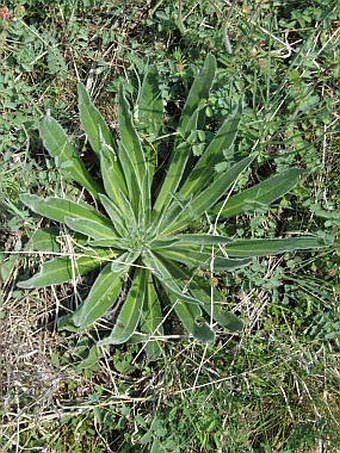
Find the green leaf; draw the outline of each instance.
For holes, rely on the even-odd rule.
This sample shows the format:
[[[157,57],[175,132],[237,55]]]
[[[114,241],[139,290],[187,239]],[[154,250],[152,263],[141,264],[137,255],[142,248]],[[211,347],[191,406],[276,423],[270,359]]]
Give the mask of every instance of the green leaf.
[[[192,132],[202,128],[202,123],[200,115],[204,101],[208,99],[210,91],[214,78],[216,70],[216,60],[214,56],[208,55],[205,60],[203,67],[195,79],[188,95],[179,123],[178,130],[179,134],[175,146],[166,176],[154,207],[155,212],[160,213],[163,207],[165,209],[172,196],[176,191],[180,183],[190,156],[192,155],[192,145],[188,139]]]
[[[185,105],[183,109],[179,124],[179,130],[184,131],[186,130],[191,117],[203,101],[209,99],[210,90],[214,80],[216,69],[216,60],[213,55],[209,54],[205,59],[203,68],[199,72],[194,81],[189,92]],[[198,129],[202,129],[201,125],[198,123]]]
[[[129,235],[126,228],[124,216],[118,206],[104,194],[99,194],[99,198],[101,203],[105,209],[111,220],[113,224],[115,229],[119,235],[123,237]]]
[[[140,251],[132,250],[133,251],[128,251],[119,256],[112,264],[111,266],[111,270],[115,272],[119,272],[134,264],[139,257],[140,255]]]
[[[196,339],[206,344],[210,344],[214,342],[215,338],[215,333],[204,318],[203,319],[202,311],[199,305],[190,303],[186,301],[176,297],[172,292],[167,291],[167,295],[174,307],[175,312],[183,324],[186,330]]]
[[[165,217],[163,234],[168,234],[177,230],[180,230],[192,224],[197,223],[203,214],[216,204],[217,201],[227,192],[230,187],[237,179],[240,175],[253,161],[255,156],[246,157],[246,158],[237,163],[230,169],[226,172],[219,175],[211,185],[209,186],[198,195],[194,197],[188,208],[183,211],[172,225],[167,221],[167,217]],[[171,216],[171,208],[169,214]]]
[[[201,280],[199,283],[194,280],[190,286],[190,289],[193,295],[203,301],[203,305],[202,307],[206,312],[210,318],[212,317],[216,322],[225,328],[232,332],[237,332],[243,329],[244,323],[236,315],[231,312],[224,309],[220,303],[216,300],[218,296],[218,291],[216,290],[213,291],[213,305],[211,302],[211,298],[210,289],[206,283],[204,284]]]
[[[150,224],[151,216],[151,192],[149,171],[147,167],[143,180],[142,185],[142,189],[139,203],[138,218],[138,225],[143,229],[147,228]]]
[[[93,371],[94,369],[99,368],[98,366],[98,362],[102,355],[100,349],[96,346],[98,345],[93,345],[95,346],[92,346],[88,355],[88,356],[77,365],[77,369],[83,370],[85,369],[89,369]]]
[[[279,239],[261,239],[239,240],[233,240],[224,236],[219,236],[195,234],[183,234],[183,235],[173,238],[173,240],[177,240],[176,246],[191,245],[195,244],[206,245],[223,245],[226,252],[230,257],[249,257],[273,255],[295,250],[304,249],[324,248],[330,245],[330,243],[320,237],[309,237],[311,236]]]
[[[226,159],[228,153],[230,161],[230,153],[233,148],[233,144],[238,131],[239,124],[242,114],[241,103],[238,108],[228,116],[203,154],[188,177],[181,190],[180,191],[180,195],[184,198],[188,197],[190,194],[197,193],[200,191],[211,181],[215,174],[215,166]]]
[[[118,118],[121,141],[129,156],[136,173],[138,187],[141,188],[143,179],[147,166],[141,143],[133,123],[131,113],[126,99],[123,92],[122,86],[120,86],[119,93],[119,105]]]
[[[225,246],[225,249],[229,256],[239,257],[262,256],[274,255],[296,250],[315,249],[329,247],[330,243],[322,238],[316,237],[301,237],[278,239],[264,239],[242,240],[237,240],[230,243]]]
[[[157,138],[161,130],[163,122],[163,115],[164,113],[163,102],[158,84],[158,73],[156,65],[150,65],[147,69],[137,101],[138,127],[143,130],[153,139]]]
[[[92,178],[79,158],[71,144],[65,132],[58,122],[49,115],[47,115],[39,122],[39,130],[43,140],[44,147],[47,149],[51,156],[55,158],[56,164],[61,170],[89,191],[95,199],[96,197],[97,199],[98,193],[101,189],[100,185]]]
[[[103,141],[100,151],[100,161],[101,173],[106,193],[117,206],[121,206],[119,192],[122,191],[126,192],[126,186],[124,176],[119,162],[117,159],[117,155],[110,150]]]
[[[168,204],[172,199],[180,183],[185,170],[186,165],[192,153],[192,146],[190,142],[186,140],[192,131],[197,129],[197,124],[199,111],[197,108],[188,122],[188,126],[181,138],[182,140],[179,145],[175,147],[171,157],[171,161],[164,180],[159,194],[155,203],[154,210],[157,214],[163,210],[166,210]]]
[[[291,168],[262,182],[251,188],[231,197],[226,204],[221,213],[221,218],[224,219],[244,213],[248,213],[257,209],[265,207],[288,192],[297,184],[299,176],[303,171],[296,168]],[[214,209],[214,213],[218,213],[221,208],[221,204]]]
[[[106,145],[113,150],[117,150],[117,146],[114,138],[110,130],[98,109],[94,106],[86,89],[82,83],[78,83],[78,105],[81,123],[93,150],[99,159],[100,157],[101,140],[99,134],[101,133]]]
[[[91,239],[87,241],[87,245],[91,246],[92,247],[101,247],[125,250],[130,247],[130,242],[128,239],[112,237],[108,237],[106,238],[91,240]]]
[[[137,267],[131,288],[116,321],[113,329],[109,336],[98,342],[97,346],[103,346],[111,344],[121,344],[127,341],[132,336],[136,329],[141,316],[143,306],[146,293],[146,271]]]
[[[193,295],[202,301],[202,307],[211,319],[211,317],[222,326],[232,332],[236,332],[242,330],[243,326],[243,322],[235,315],[232,312],[224,310],[222,306],[217,301],[219,293],[216,288],[211,288],[207,282],[207,281],[202,278],[198,279],[198,277],[192,278],[191,274],[186,270],[182,268],[172,266],[172,270],[177,279],[181,279],[183,281],[190,281],[190,290]],[[211,302],[211,292],[213,292],[213,305]]]
[[[134,232],[136,231],[138,227],[135,213],[129,199],[128,198],[123,191],[120,191],[120,200],[121,210],[123,214],[125,219],[126,219],[125,224],[129,232],[133,231]]]
[[[128,191],[129,197],[128,197],[134,212],[137,216],[138,211],[140,196],[142,190],[142,186],[143,182],[138,180],[138,169],[134,161],[132,160],[133,158],[132,154],[127,150],[122,142],[119,142],[119,159],[124,173],[126,184]]]
[[[60,230],[54,226],[49,228],[43,228],[36,231],[30,239],[26,245],[25,250],[40,251],[60,252],[60,244],[57,239],[60,234]]]
[[[121,290],[125,271],[117,273],[113,273],[111,270],[111,264],[109,264],[104,267],[93,285],[87,298],[72,316],[73,323],[78,327],[86,327],[92,324],[106,312],[113,304],[116,300]]]
[[[18,286],[22,288],[29,289],[38,288],[68,282],[81,275],[92,270],[106,262],[107,260],[112,258],[113,253],[110,251],[96,251],[94,250],[92,255],[86,256],[83,254],[75,253],[72,257],[72,255],[55,258],[42,264],[38,272],[29,279],[18,283]]]
[[[52,197],[41,198],[35,195],[27,194],[22,194],[19,199],[33,211],[38,214],[61,223],[65,223],[65,218],[68,217],[93,220],[105,226],[110,226],[111,222],[106,218],[100,214],[88,204],[81,202],[76,203],[66,198]]]
[[[142,332],[147,335],[145,349],[149,361],[157,360],[161,353],[161,348],[158,341],[156,340],[149,339],[150,336],[164,335],[164,331],[162,323],[162,315],[160,303],[153,281],[152,274],[148,272],[147,290],[144,302],[140,326]]]
[[[145,265],[149,268],[154,276],[158,279],[162,286],[171,291],[183,300],[193,303],[200,303],[200,301],[194,298],[188,293],[186,292],[184,287],[182,288],[178,286],[173,276],[168,269],[165,263],[156,257],[154,254],[147,250],[143,251],[143,261]]]
[[[112,226],[108,226],[94,220],[77,218],[65,217],[65,224],[71,229],[84,235],[99,241],[102,240],[108,240],[112,241],[111,246],[115,246],[121,248],[120,238],[115,235]]]
[[[194,249],[191,247],[182,248],[178,247],[174,247],[170,248],[163,248],[159,250],[159,254],[167,259],[170,259],[186,265],[189,267],[199,267],[203,269],[209,269],[213,259],[213,266],[215,270],[233,271],[248,265],[253,261],[249,259],[239,259],[241,260],[227,258],[219,256],[212,257],[212,254],[207,252],[203,252],[198,249]]]

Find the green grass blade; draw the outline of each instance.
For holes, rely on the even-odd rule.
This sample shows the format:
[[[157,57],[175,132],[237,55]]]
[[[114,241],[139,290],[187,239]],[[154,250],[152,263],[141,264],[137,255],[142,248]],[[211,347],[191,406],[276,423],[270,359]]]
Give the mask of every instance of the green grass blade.
[[[104,140],[107,146],[111,147],[112,150],[117,150],[117,146],[114,137],[98,109],[94,105],[85,87],[82,83],[78,83],[78,105],[81,123],[93,150],[99,159],[100,157],[101,139],[99,134],[101,133]]]
[[[230,161],[232,156],[230,156],[234,141],[237,134],[242,112],[241,103],[239,107],[228,116],[193,169],[187,179],[180,191],[180,195],[184,198],[188,197],[190,194],[197,193],[203,189],[212,179],[216,173],[215,168],[216,164],[225,161],[227,153]]]
[[[86,169],[70,142],[68,136],[58,122],[49,115],[47,115],[39,122],[39,130],[42,137],[44,146],[48,151],[51,156],[55,159],[57,167],[91,193],[94,198],[98,198],[98,192],[101,191],[101,186],[94,180]]]
[[[118,118],[121,141],[128,154],[129,155],[137,176],[138,187],[141,188],[143,179],[147,165],[139,137],[133,123],[131,113],[126,99],[123,92],[122,86],[120,86],[119,93],[119,105]]]
[[[18,286],[22,288],[29,289],[38,288],[68,282],[79,276],[96,268],[112,257],[112,251],[93,251],[93,256],[64,256],[53,259],[42,264],[38,272],[29,279],[18,283]]]
[[[251,188],[233,196],[229,199],[221,213],[221,218],[225,219],[231,217],[247,212],[248,213],[257,209],[261,209],[265,208],[277,199],[281,197],[292,189],[297,183],[302,170],[295,168],[291,168],[262,182]],[[222,205],[218,205],[214,211],[214,213],[218,213]]]
[[[131,288],[115,323],[114,327],[109,336],[98,342],[97,346],[105,346],[111,344],[121,344],[126,342],[134,334],[140,319],[144,302],[146,295],[146,285],[147,281],[146,276],[147,272],[143,269],[138,268],[136,271]]]
[[[121,290],[124,279],[123,278],[125,271],[116,274],[111,271],[111,264],[107,264],[102,270],[92,287],[88,296],[81,306],[76,311],[71,318],[76,327],[85,327],[91,325],[105,313],[113,304],[116,300]]]
[[[19,199],[33,211],[40,215],[64,224],[66,217],[78,218],[92,220],[96,221],[105,226],[109,226],[112,224],[108,219],[101,215],[88,204],[81,202],[76,203],[66,198],[54,197],[50,197],[42,198],[38,196],[29,194],[22,194]]]

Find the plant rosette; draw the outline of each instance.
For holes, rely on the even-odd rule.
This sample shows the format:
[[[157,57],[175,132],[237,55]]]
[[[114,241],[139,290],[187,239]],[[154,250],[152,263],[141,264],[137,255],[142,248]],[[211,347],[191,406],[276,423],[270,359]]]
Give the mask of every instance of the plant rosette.
[[[234,143],[242,113],[241,105],[232,111],[198,157],[194,151],[195,141],[191,138],[200,136],[205,120],[205,107],[214,79],[216,68],[215,56],[208,55],[201,70],[195,78],[180,117],[171,154],[160,184],[156,157],[163,123],[163,104],[157,81],[158,75],[154,65],[148,68],[139,92],[133,116],[121,87],[118,94],[119,108],[118,117],[119,135],[116,139],[80,82],[78,89],[80,120],[100,168],[100,177],[89,173],[62,127],[48,114],[40,121],[40,132],[45,147],[54,159],[61,172],[88,192],[94,200],[93,206],[85,202],[57,196],[44,198],[29,194],[21,195],[22,202],[36,213],[63,225],[72,237],[72,252],[67,251],[42,264],[40,270],[28,280],[19,282],[21,288],[32,289],[74,281],[80,276],[99,267],[100,271],[86,298],[69,319],[76,328],[89,328],[117,304],[118,313],[110,334],[98,341],[91,354],[97,357],[102,346],[142,341],[149,360],[155,360],[161,352],[160,342],[164,334],[164,308],[173,310],[189,334],[202,343],[213,344],[215,337],[212,320],[232,332],[242,329],[243,322],[232,313],[223,309],[217,288],[212,288],[198,270],[233,271],[252,262],[254,257],[272,255],[294,250],[319,248],[328,245],[322,238],[309,236],[277,239],[259,239],[239,240],[214,234],[192,233],[200,227],[204,213],[225,220],[260,206],[266,206],[292,189],[297,182],[301,170],[293,168],[272,177],[245,191],[229,197],[229,193],[240,176],[254,162],[254,153],[238,161],[234,153]],[[47,253],[46,243],[55,243],[59,232],[53,228],[40,231],[38,236],[31,241],[31,249]]]

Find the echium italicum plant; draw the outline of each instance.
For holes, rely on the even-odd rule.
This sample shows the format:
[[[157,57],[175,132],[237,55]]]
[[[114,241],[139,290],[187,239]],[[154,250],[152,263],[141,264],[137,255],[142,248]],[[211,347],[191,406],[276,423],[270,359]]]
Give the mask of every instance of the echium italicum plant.
[[[214,223],[218,217],[224,220],[259,206],[267,205],[287,192],[297,183],[300,169],[292,168],[236,195],[228,196],[238,178],[253,162],[255,155],[251,154],[240,160],[234,155],[234,143],[242,113],[241,105],[232,111],[203,150],[196,141],[204,126],[206,101],[213,83],[216,67],[215,56],[208,55],[201,70],[195,78],[180,117],[171,152],[167,158],[162,178],[157,159],[163,121],[163,104],[157,81],[157,72],[155,66],[149,66],[142,83],[132,115],[122,87],[119,91],[118,134],[116,138],[91,100],[84,86],[78,85],[80,120],[100,168],[100,175],[89,173],[62,127],[48,113],[40,123],[40,132],[44,145],[63,174],[88,192],[91,203],[58,196],[43,198],[30,194],[21,195],[22,202],[36,213],[60,224],[64,228],[43,230],[30,242],[31,249],[51,253],[45,244],[61,242],[62,233],[68,232],[67,244],[56,257],[42,264],[40,270],[28,280],[18,283],[21,288],[31,289],[75,281],[78,277],[99,267],[100,271],[87,296],[68,320],[77,328],[88,328],[99,321],[110,309],[114,308],[115,320],[108,335],[100,338],[95,347],[97,353],[102,346],[141,340],[150,360],[156,359],[160,352],[160,341],[164,333],[164,309],[174,311],[188,333],[203,343],[214,343],[213,321],[232,332],[242,328],[243,322],[232,313],[224,310],[216,287],[212,287],[204,275],[210,275],[210,271],[231,271],[247,265],[256,257],[276,254],[292,250],[322,247],[326,245],[322,238],[306,236],[277,239],[235,239],[217,234],[216,228],[213,232],[202,232],[202,220],[207,213]]]

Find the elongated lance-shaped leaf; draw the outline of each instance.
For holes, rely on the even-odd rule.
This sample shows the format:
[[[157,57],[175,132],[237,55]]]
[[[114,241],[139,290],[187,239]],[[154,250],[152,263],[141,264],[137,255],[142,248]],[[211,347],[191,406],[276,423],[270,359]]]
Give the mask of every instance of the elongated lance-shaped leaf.
[[[201,342],[206,344],[210,344],[214,342],[215,338],[215,333],[203,317],[202,311],[199,305],[190,303],[184,300],[182,300],[175,295],[169,291],[166,291],[167,295],[174,307],[176,313],[183,325],[186,330],[196,339]]]
[[[122,170],[116,153],[112,151],[112,149],[106,145],[105,141],[102,138],[101,131],[99,135],[101,141],[100,156],[100,163],[101,173],[106,193],[113,201],[118,206],[120,206],[120,199],[119,192],[122,191],[127,192],[124,175]]]
[[[124,278],[125,270],[118,273],[113,273],[111,269],[111,264],[108,264],[103,268],[92,287],[88,296],[86,299],[73,315],[72,318],[73,323],[78,327],[85,327],[90,325],[102,316],[115,302],[121,290]]]
[[[205,60],[204,66],[195,79],[189,93],[180,119],[178,128],[179,134],[178,138],[175,143],[175,149],[172,156],[171,161],[159,194],[154,207],[154,211],[159,214],[162,208],[166,208],[172,196],[176,192],[186,168],[187,163],[192,154],[191,145],[187,140],[192,132],[202,128],[202,116],[201,111],[204,106],[204,101],[208,99],[210,91],[214,78],[216,70],[216,60],[214,56],[208,55]]]
[[[203,308],[210,317],[212,316],[215,321],[222,326],[232,332],[237,332],[243,329],[244,323],[240,318],[230,311],[223,309],[220,303],[216,299],[217,291],[214,291],[214,296],[213,304],[208,296],[210,296],[209,292],[204,290],[204,288],[201,284],[197,284],[193,283],[191,286],[191,290],[193,294],[203,300]],[[203,296],[205,292],[206,297]]]
[[[149,250],[145,250],[142,256],[143,262],[149,269],[152,273],[158,280],[162,286],[168,289],[173,292],[176,296],[181,298],[181,300],[187,301],[193,303],[200,303],[200,301],[192,297],[188,291],[184,288],[179,287],[175,281],[173,276],[168,269],[164,261],[162,261],[151,252]]]
[[[66,198],[54,197],[50,197],[42,198],[38,196],[29,194],[24,194],[20,196],[20,200],[34,212],[43,216],[64,224],[66,216],[67,217],[86,219],[93,220],[105,226],[110,226],[111,222],[106,218],[100,214],[88,204],[81,202],[76,203]]]
[[[140,324],[141,331],[149,337],[150,336],[164,335],[164,331],[162,323],[162,313],[159,298],[154,285],[152,274],[148,272],[147,290],[146,297],[144,301],[143,309]],[[158,341],[149,339],[147,337],[146,341],[145,350],[149,361],[154,361],[161,355],[161,349]]]
[[[138,187],[141,188],[147,164],[138,134],[133,123],[131,113],[126,99],[124,95],[122,86],[119,87],[119,105],[118,118],[121,141],[127,152],[135,169],[137,177]]]
[[[255,155],[246,158],[237,163],[225,173],[219,175],[214,182],[193,199],[188,208],[183,211],[174,222],[171,226],[165,217],[163,234],[168,234],[177,230],[181,230],[191,224],[197,223],[206,210],[207,212],[227,191],[245,169],[247,169],[254,159]]]
[[[121,239],[115,235],[113,228],[110,226],[104,225],[94,220],[90,219],[83,219],[77,218],[65,217],[65,224],[73,230],[96,240],[112,240],[112,248],[115,244],[116,247],[121,248],[120,243]]]
[[[102,116],[98,109],[94,105],[85,87],[82,83],[78,83],[78,105],[81,123],[90,143],[93,150],[99,159],[100,155],[101,142],[99,134],[101,132],[106,145],[117,152],[117,146],[114,137]]]
[[[129,239],[127,239],[119,237],[118,239],[116,238],[98,239],[90,240],[92,239],[87,239],[87,245],[91,247],[103,247],[107,248],[125,250],[129,247],[130,243]]]
[[[98,342],[96,346],[104,346],[112,344],[120,344],[124,343],[132,336],[136,329],[140,319],[144,302],[146,295],[147,271],[140,268],[136,270],[130,290],[118,316],[113,329],[109,336]]]
[[[128,198],[123,191],[120,191],[121,206],[121,210],[124,215],[125,221],[126,226],[129,231],[135,231],[137,228],[137,221],[135,213],[129,199]]]
[[[82,360],[81,361],[77,366],[77,370],[92,369],[93,371],[93,367],[97,366],[98,362],[102,355],[102,351],[96,346],[98,345],[93,345],[90,350],[86,358]]]
[[[219,255],[212,257],[212,254],[206,251],[201,251],[192,247],[174,247],[170,248],[164,248],[159,250],[159,254],[169,260],[173,260],[186,265],[189,267],[199,267],[203,269],[209,268],[213,259],[214,269],[217,270],[233,271],[242,267],[249,265],[252,261],[251,259],[233,259],[222,257]]]
[[[181,143],[176,146],[172,155],[170,164],[168,169],[159,194],[154,205],[154,210],[157,216],[162,210],[166,210],[167,206],[171,200],[179,185],[183,176],[187,162],[192,153],[192,144],[187,140],[191,132],[197,130],[197,125],[199,109],[194,111],[194,112],[188,123],[187,128],[184,132]]]
[[[88,190],[96,199],[101,188],[100,184],[95,181],[88,172],[71,144],[67,135],[59,123],[48,114],[39,122],[39,130],[42,137],[44,146],[48,151],[51,156],[55,158],[56,164],[58,167],[70,177]]]
[[[230,156],[234,141],[238,131],[239,124],[242,114],[241,103],[237,109],[230,114],[226,119],[191,172],[180,191],[180,195],[184,198],[188,197],[191,194],[199,193],[213,178],[216,172],[215,168],[216,164],[225,161],[227,154],[230,161],[232,160],[232,156]]]
[[[130,267],[136,262],[140,255],[140,251],[136,250],[131,250],[133,251],[128,251],[124,253],[117,258],[112,262],[111,269],[114,272],[119,272],[125,269]]]
[[[48,228],[43,228],[36,231],[25,246],[25,250],[40,251],[44,251],[59,252],[62,245],[58,241],[58,237],[60,234],[60,230],[55,227],[50,227]]]
[[[142,185],[141,197],[140,195],[138,214],[138,224],[144,229],[150,225],[151,213],[151,193],[150,180],[149,171],[147,167],[143,180]]]
[[[128,232],[126,228],[124,216],[118,206],[110,199],[104,194],[99,194],[99,198],[101,203],[109,216],[118,235],[123,237],[128,235]]]
[[[190,120],[193,114],[204,100],[206,100],[209,98],[210,90],[212,86],[214,80],[216,69],[216,60],[213,55],[209,54],[205,59],[203,68],[199,72],[194,81],[189,92],[179,123],[179,128],[181,131],[185,131]],[[201,129],[201,125],[199,123],[197,128]]]
[[[172,199],[168,207],[162,209],[160,213],[156,217],[153,223],[153,225],[156,231],[159,232],[161,231],[162,227],[164,228],[169,226],[176,222],[179,216],[188,209],[190,212],[192,200],[191,196],[184,200],[178,193],[172,195]]]
[[[146,71],[140,91],[138,95],[137,104],[138,127],[143,130],[153,139],[157,138],[162,128],[164,111],[163,102],[158,83],[158,73],[156,65],[149,65]]]
[[[221,218],[223,219],[238,215],[243,213],[265,208],[274,201],[288,192],[297,184],[299,176],[302,172],[302,170],[295,168],[291,168],[260,183],[251,188],[231,197],[226,204],[221,213]],[[221,208],[221,204],[216,206],[213,212],[217,214]]]
[[[323,248],[330,245],[332,245],[323,238],[315,237],[307,237],[299,237],[279,239],[267,239],[245,240],[241,240],[235,241],[225,247],[225,249],[229,256],[239,257],[250,256],[261,256],[274,255],[295,250],[314,249]]]
[[[278,239],[260,239],[238,240],[233,240],[227,237],[221,236],[204,235],[196,234],[184,234],[177,237],[178,241],[175,246],[191,245],[194,244],[208,245],[223,244],[225,252],[231,257],[248,257],[274,255],[290,251],[308,249],[323,248],[332,244],[320,237],[313,237],[309,236]]]
[[[203,302],[202,308],[208,313],[210,319],[212,316],[214,320],[224,327],[232,332],[236,332],[242,330],[243,326],[243,322],[235,315],[231,312],[223,309],[221,305],[217,302],[219,298],[219,292],[215,287],[213,290],[213,304],[211,300],[211,288],[207,281],[202,278],[197,278],[199,277],[192,278],[191,274],[184,268],[176,267],[172,264],[169,264],[173,273],[177,279],[181,279],[183,282],[190,280],[190,290],[197,298]]]
[[[90,271],[103,264],[113,256],[113,251],[94,250],[92,256],[85,256],[76,252],[74,255],[64,256],[53,259],[42,264],[38,272],[29,279],[18,283],[18,286],[22,288],[29,289],[44,287],[56,284],[59,284],[71,281],[75,278],[85,273]]]
[[[136,163],[132,160],[133,156],[124,145],[120,140],[119,145],[119,158],[123,171],[125,178],[126,184],[128,191],[128,198],[135,214],[137,216],[138,212],[139,202],[141,194],[143,182],[139,180],[138,169]],[[143,180],[145,175],[146,169],[145,170]]]

